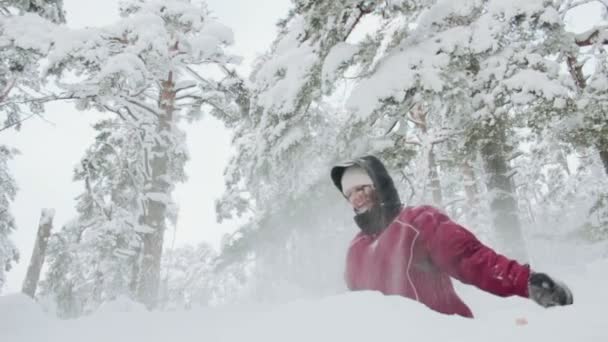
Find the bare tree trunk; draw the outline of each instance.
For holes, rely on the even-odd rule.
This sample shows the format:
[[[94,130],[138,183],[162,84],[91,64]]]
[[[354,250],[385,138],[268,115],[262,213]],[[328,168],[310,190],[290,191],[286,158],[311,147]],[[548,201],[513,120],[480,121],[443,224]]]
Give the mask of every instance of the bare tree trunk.
[[[600,149],[599,152],[600,158],[603,164],[606,174],[608,175],[608,150],[604,149]]]
[[[428,175],[434,203],[436,205],[441,206],[443,202],[441,183],[438,172],[438,167],[436,161],[435,154],[433,150],[434,146],[431,142],[428,152]],[[428,120],[427,122],[428,112],[424,110],[422,106],[417,106],[410,111],[409,115],[412,120],[425,136],[428,134]]]
[[[465,160],[461,165],[461,169],[464,176],[464,180],[465,182],[464,186],[467,199],[467,206],[471,209],[476,208],[478,204],[479,193],[477,187],[475,175],[472,167],[469,160]]]
[[[45,258],[48,239],[52,230],[53,220],[55,213],[53,209],[43,209],[42,211],[35,243],[27,273],[22,286],[22,292],[32,298],[34,298],[40,276],[41,271]]]
[[[133,294],[137,294],[138,292],[138,288],[140,273],[140,267],[142,263],[142,257],[141,250],[137,249],[132,265],[131,277],[129,285],[129,289],[132,295]]]
[[[557,161],[560,165],[566,172],[570,177],[571,173],[571,172],[569,168],[567,158],[565,153],[561,147],[562,146],[560,146],[556,144],[554,148],[554,149],[556,153],[556,157]]]
[[[461,165],[461,170],[463,175],[464,181],[464,187],[467,200],[466,205],[466,211],[465,215],[471,220],[477,217],[480,211],[479,208],[479,192],[477,184],[477,180],[475,176],[475,173],[470,163],[470,160],[465,160]]]
[[[487,175],[487,185],[488,189],[493,195],[490,205],[493,215],[493,223],[499,241],[505,254],[509,257],[514,258],[522,262],[526,262],[528,258],[521,230],[521,226],[515,194],[515,190],[510,177],[510,169],[503,149],[506,139],[502,126],[494,127],[494,136],[490,136],[488,140],[481,148],[481,153],[484,163],[484,168]]]
[[[168,79],[162,82],[159,105],[160,109],[156,134],[162,138],[161,142],[157,140],[151,152],[150,167],[151,175],[146,185],[146,192],[147,196],[143,220],[144,226],[151,228],[150,232],[143,234],[143,258],[140,273],[138,288],[138,299],[150,309],[156,308],[158,302],[160,271],[164,233],[166,229],[167,209],[167,202],[171,197],[171,186],[169,182],[169,160],[168,153],[174,143],[170,140],[173,127],[173,115],[176,93],[173,72],[169,72]]]
[[[431,187],[434,203],[435,204],[440,206],[443,201],[442,193],[441,184],[438,173],[438,170],[435,158],[435,155],[432,149],[429,152],[429,174]]]

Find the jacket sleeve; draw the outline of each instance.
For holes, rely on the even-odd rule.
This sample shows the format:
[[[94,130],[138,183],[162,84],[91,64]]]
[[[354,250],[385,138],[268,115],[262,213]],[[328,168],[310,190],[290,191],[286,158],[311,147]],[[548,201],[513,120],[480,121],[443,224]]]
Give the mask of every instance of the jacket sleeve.
[[[516,295],[528,298],[528,281],[530,273],[530,268],[495,252],[494,250],[481,243],[471,232],[454,222],[438,210],[432,207],[425,207],[414,220],[414,224],[419,227],[423,245],[433,262],[438,268],[464,283],[473,285],[487,292],[503,297]]]

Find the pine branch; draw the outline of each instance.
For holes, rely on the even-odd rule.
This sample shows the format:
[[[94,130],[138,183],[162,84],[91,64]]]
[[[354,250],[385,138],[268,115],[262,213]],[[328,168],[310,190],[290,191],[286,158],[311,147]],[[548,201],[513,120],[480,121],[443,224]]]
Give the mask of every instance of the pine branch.
[[[575,36],[575,42],[579,47],[583,47],[593,45],[599,42],[599,43],[603,45],[608,44],[608,38],[606,37],[608,34],[608,25],[604,26],[599,26]],[[597,40],[601,37],[601,41]]]
[[[0,132],[1,132],[17,125],[22,123],[31,118],[35,116],[37,116],[48,123],[54,126],[56,126],[57,125],[53,122],[43,117],[41,114],[37,113],[31,113],[25,117],[24,118],[11,123],[0,128]]]
[[[28,99],[27,100],[15,101],[0,102],[0,107],[7,105],[14,104],[40,103],[53,102],[51,101],[69,100],[80,99],[89,97],[93,96],[77,96],[73,93],[69,95],[53,95],[45,97]]]
[[[161,115],[154,109],[148,106],[147,105],[136,100],[131,99],[120,96],[119,99],[126,102],[134,105],[156,116],[157,116]]]
[[[0,92],[0,103],[4,102],[5,99],[8,98],[8,95],[16,83],[16,79],[12,79],[10,82],[2,92],[1,94]]]
[[[118,109],[113,108],[108,105],[103,105],[103,108],[111,112],[116,114],[124,121],[126,121],[126,118],[122,115]]]
[[[190,85],[179,88],[174,89],[175,93],[179,92],[183,90],[185,90],[196,87],[196,85],[195,84],[191,85]]]
[[[201,76],[194,70],[191,67],[187,66],[184,68],[193,76],[200,81],[206,84],[211,86],[212,85],[210,81],[207,80]]]
[[[354,22],[348,30],[344,38],[343,37],[343,41],[346,41],[355,28],[359,23],[363,16],[364,16],[373,12],[374,8],[373,4],[365,6],[365,2],[361,2],[356,6],[359,11],[359,15],[357,17]]]
[[[1,132],[19,124],[29,119],[35,115],[33,114],[29,114],[28,116],[20,120],[16,121],[4,126],[5,127],[0,128],[0,132]]]

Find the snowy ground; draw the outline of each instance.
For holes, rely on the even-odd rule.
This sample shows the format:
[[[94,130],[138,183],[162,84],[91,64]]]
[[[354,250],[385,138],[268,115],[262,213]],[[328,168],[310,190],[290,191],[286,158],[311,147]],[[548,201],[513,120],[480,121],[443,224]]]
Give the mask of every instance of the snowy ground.
[[[372,292],[351,293],[314,300],[304,300],[273,306],[248,306],[213,308],[203,308],[177,312],[147,312],[126,302],[111,303],[92,316],[74,320],[58,320],[44,313],[36,303],[21,295],[7,295],[0,298],[0,342],[15,342],[53,341],[70,342],[124,342],[249,341],[279,342],[314,341],[383,341],[442,341],[491,342],[506,341],[537,341],[566,342],[608,341],[605,312],[608,301],[608,258],[597,261],[586,260],[587,256],[598,255],[598,251],[584,249],[575,260],[571,254],[553,255],[551,273],[557,274],[570,285],[575,295],[575,305],[564,308],[543,309],[527,300],[514,298],[500,299],[468,287],[458,286],[459,291],[477,315],[474,320],[438,314],[415,302],[398,297],[388,297]],[[527,324],[518,324],[519,319],[525,319]]]

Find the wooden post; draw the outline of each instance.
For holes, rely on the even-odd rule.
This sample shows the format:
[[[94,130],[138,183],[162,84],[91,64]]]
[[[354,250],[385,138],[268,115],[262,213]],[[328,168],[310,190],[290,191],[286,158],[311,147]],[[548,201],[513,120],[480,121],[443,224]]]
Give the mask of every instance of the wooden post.
[[[32,298],[34,298],[39,280],[42,267],[43,266],[46,253],[47,244],[52,228],[52,223],[55,213],[54,209],[42,209],[38,231],[35,244],[26,276],[22,288],[22,292]]]

